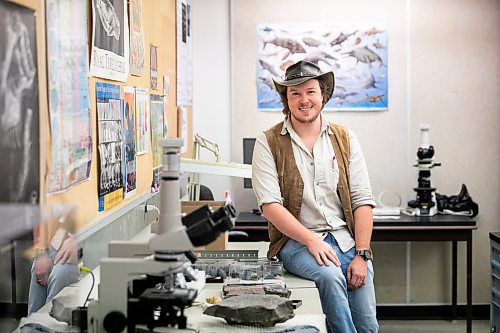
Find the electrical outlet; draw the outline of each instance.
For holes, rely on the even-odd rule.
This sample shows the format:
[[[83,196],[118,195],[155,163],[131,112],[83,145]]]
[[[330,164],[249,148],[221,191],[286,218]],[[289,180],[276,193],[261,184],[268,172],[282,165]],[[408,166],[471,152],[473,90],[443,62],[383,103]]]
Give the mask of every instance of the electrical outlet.
[[[83,257],[84,251],[83,253],[83,248],[79,248],[78,251],[78,260],[81,260]]]

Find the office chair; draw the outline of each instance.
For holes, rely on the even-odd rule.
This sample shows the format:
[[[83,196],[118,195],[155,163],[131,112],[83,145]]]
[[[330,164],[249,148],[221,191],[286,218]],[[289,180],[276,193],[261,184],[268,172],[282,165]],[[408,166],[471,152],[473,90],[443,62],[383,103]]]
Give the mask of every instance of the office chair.
[[[243,231],[229,231],[228,237],[228,241],[237,242],[242,241],[246,241],[249,237],[248,233],[247,233]],[[199,199],[202,200],[208,200],[213,201],[214,199],[213,192],[207,186],[200,184],[200,195]]]
[[[214,197],[212,191],[207,186],[199,184],[200,188],[199,200],[205,200],[214,201]]]

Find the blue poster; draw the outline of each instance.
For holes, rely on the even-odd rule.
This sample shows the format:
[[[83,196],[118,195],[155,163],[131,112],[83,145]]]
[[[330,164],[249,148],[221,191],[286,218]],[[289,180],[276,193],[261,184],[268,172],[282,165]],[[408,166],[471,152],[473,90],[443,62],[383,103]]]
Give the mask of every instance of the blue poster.
[[[308,25],[262,24],[257,26],[257,102],[259,111],[281,111],[283,107],[278,94],[274,87],[272,79],[282,80],[287,67],[300,60],[306,60],[317,65],[324,71],[333,71],[335,76],[335,87],[332,98],[325,106],[325,111],[386,111],[388,106],[388,82],[387,77],[388,69],[387,30],[384,24],[363,23],[347,25]]]
[[[120,86],[108,83],[96,82],[97,129],[98,133],[99,170],[99,184],[98,188],[99,204],[99,211],[108,209],[120,203],[123,199],[123,171],[122,164],[123,142],[122,134],[123,102],[120,98]]]

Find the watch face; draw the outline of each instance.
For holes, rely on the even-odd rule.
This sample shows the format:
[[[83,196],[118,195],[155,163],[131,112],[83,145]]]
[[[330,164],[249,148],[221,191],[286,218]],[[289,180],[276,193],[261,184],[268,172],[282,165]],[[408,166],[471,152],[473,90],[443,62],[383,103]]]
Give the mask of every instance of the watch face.
[[[371,251],[369,250],[358,250],[356,254],[363,257],[366,260],[371,260],[372,258]]]
[[[367,250],[365,251],[364,252],[365,257],[367,260],[371,260],[372,256],[371,255],[371,251]]]

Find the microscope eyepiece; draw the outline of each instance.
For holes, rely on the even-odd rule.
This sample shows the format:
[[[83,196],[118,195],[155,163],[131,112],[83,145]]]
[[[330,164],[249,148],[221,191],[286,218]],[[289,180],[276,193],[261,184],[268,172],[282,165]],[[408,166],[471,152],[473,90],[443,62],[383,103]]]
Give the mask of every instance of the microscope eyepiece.
[[[419,160],[430,159],[434,156],[435,151],[433,146],[432,145],[427,148],[420,147],[417,151],[417,156]]]

